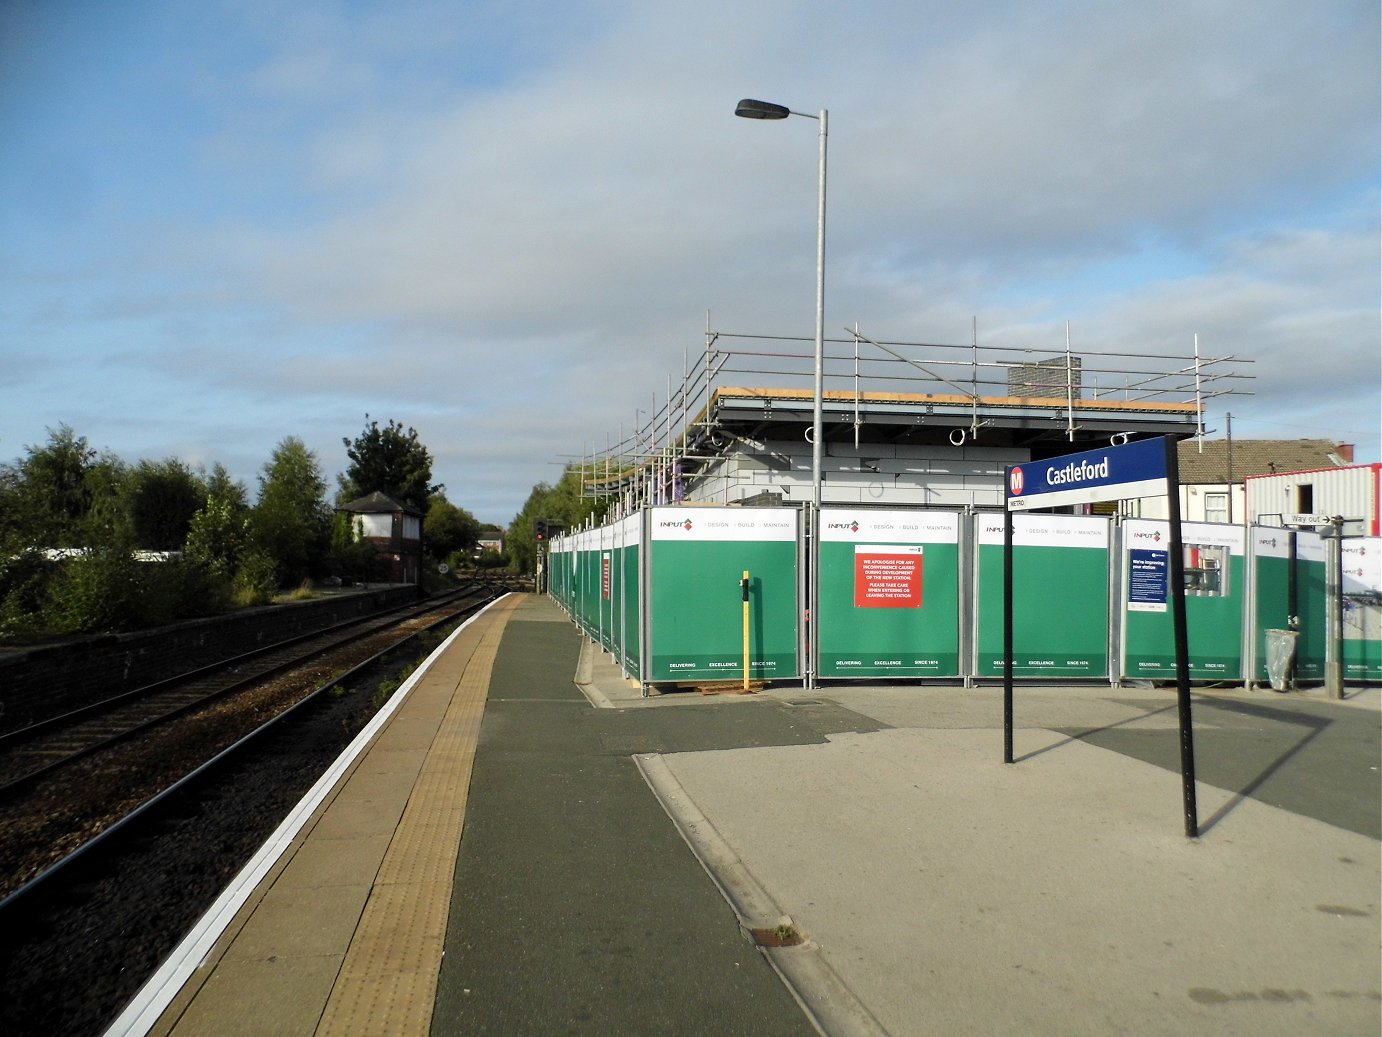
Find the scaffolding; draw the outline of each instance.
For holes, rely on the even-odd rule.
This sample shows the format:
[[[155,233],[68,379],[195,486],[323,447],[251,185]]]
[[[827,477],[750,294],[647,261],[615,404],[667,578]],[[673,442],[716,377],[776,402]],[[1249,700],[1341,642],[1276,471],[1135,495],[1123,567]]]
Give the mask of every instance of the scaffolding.
[[[1051,348],[980,345],[976,329],[968,344],[889,341],[869,337],[856,324],[845,337],[824,339],[822,398],[829,409],[823,424],[851,430],[856,448],[873,412],[889,407],[894,413],[943,414],[950,427],[947,439],[956,447],[996,435],[995,421],[1010,415],[1036,415],[1073,445],[1079,432],[1102,427],[1121,416],[1171,415],[1198,439],[1205,436],[1204,416],[1207,402],[1224,396],[1250,395],[1251,359],[1201,355],[1198,334],[1188,354],[1072,350],[1068,324],[1063,355],[1053,356]],[[685,352],[679,383],[669,376],[663,397],[651,393],[648,410],[636,409],[633,421],[606,436],[603,448],[587,443],[579,460],[569,461],[579,476],[582,496],[608,501],[610,514],[618,518],[643,506],[682,502],[686,478],[709,462],[721,460],[734,435],[726,434],[720,415],[726,404],[750,399],[767,414],[775,406],[793,407],[813,399],[814,338],[715,331],[707,323],[704,348],[693,358]]]

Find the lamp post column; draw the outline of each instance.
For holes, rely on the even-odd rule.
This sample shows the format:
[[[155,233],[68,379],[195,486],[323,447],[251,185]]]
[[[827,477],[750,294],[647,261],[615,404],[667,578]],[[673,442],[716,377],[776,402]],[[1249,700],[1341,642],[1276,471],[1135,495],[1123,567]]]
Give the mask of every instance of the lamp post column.
[[[809,620],[808,637],[808,688],[819,687],[819,564],[823,473],[822,468],[823,446],[823,350],[824,331],[828,111],[822,108],[819,113],[819,158],[816,315],[815,323],[812,458],[813,503],[811,519],[810,568],[808,603]]]
[[[816,308],[815,320],[813,418],[810,439],[812,446],[812,502],[809,517],[809,535],[807,597],[806,675],[808,688],[818,687],[818,641],[819,581],[818,574],[820,519],[822,495],[823,413],[823,358],[825,279],[825,234],[827,167],[828,111],[822,108],[817,115],[792,110],[780,104],[753,99],[743,99],[737,105],[735,114],[740,117],[758,120],[781,120],[793,115],[816,119],[819,124],[819,163]]]

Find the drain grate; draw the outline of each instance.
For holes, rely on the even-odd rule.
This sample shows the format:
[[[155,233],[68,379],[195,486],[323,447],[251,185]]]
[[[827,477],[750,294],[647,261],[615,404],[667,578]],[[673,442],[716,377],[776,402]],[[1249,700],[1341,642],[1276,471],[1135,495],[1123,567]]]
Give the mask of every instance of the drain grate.
[[[805,938],[795,926],[789,922],[783,922],[774,927],[755,928],[751,927],[747,930],[753,943],[761,947],[784,947],[800,945],[804,942]]]

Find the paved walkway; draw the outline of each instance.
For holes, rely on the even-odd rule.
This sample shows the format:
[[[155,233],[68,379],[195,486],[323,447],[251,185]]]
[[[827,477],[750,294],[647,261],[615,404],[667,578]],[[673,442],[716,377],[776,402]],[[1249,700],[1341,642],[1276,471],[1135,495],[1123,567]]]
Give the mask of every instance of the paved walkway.
[[[1003,766],[999,691],[928,687],[777,688],[753,696],[642,695],[544,599],[514,597],[443,651],[363,757],[334,785],[259,878],[226,934],[204,945],[156,1032],[179,1034],[458,1033],[857,1034],[1376,1034],[1382,1024],[1378,690],[1336,704],[1307,694],[1229,692],[1195,696],[1201,839],[1183,837],[1173,692],[1100,688],[1017,689],[1017,764]],[[742,933],[783,927],[806,938],[801,945],[759,950]]]
[[[1311,693],[1225,691],[1196,694],[1195,713],[1200,839],[1184,838],[1174,691],[1063,687],[1017,690],[1016,765],[1003,766],[999,689],[839,686],[807,693],[798,688],[724,700],[724,708],[776,708],[807,718],[824,710],[848,711],[858,722],[818,743],[676,752],[639,757],[654,787],[729,888],[741,881],[759,919],[788,914],[813,946],[768,954],[817,956],[815,972],[843,984],[878,1027],[892,1034],[1377,1034],[1382,1027],[1380,735],[1378,689],[1354,690],[1344,703]],[[687,701],[684,695],[646,699],[594,655],[588,656],[594,699],[631,711]],[[831,1032],[867,1032],[855,1013]],[[807,975],[801,992],[808,1005],[817,1000]]]

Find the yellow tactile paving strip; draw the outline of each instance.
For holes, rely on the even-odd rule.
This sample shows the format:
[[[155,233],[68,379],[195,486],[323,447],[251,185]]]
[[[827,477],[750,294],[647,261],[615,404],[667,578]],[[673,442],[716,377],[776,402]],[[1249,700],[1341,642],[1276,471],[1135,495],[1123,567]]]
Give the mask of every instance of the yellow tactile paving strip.
[[[245,907],[215,957],[172,1005],[152,1032],[182,1037],[251,1035],[343,1037],[347,1035],[425,1035],[429,1032],[470,777],[493,666],[506,623],[524,597],[512,594],[462,634],[417,683],[406,702],[356,764],[255,898]]]
[[[324,1037],[346,1037],[359,1034],[404,1035],[429,1033],[438,970],[442,957],[454,873],[472,767],[492,669],[510,607],[499,621],[489,625],[450,697],[449,707],[425,758],[414,789],[379,872],[316,1034]],[[428,690],[425,679],[413,694]]]

